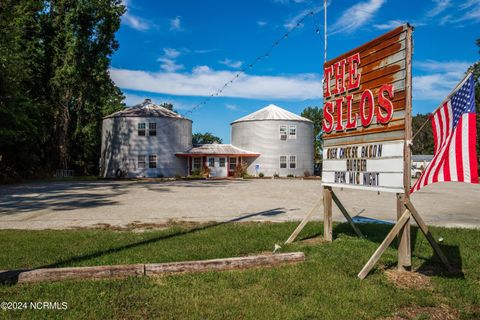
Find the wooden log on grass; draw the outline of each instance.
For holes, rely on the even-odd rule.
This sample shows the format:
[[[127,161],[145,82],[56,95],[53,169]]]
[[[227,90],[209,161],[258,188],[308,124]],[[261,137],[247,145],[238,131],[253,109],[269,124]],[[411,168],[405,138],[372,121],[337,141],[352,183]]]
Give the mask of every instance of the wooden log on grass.
[[[207,260],[149,264],[116,265],[85,267],[51,268],[47,268],[28,270],[6,270],[0,271],[0,283],[26,283],[45,282],[82,279],[82,280],[97,279],[124,278],[130,276],[136,276],[166,274],[189,272],[216,271],[253,268],[258,267],[264,267],[290,263],[300,262],[305,260],[305,256],[303,252],[295,252],[291,253],[274,254]]]
[[[145,264],[145,271],[146,275],[151,275],[166,274],[188,272],[197,272],[212,271],[231,270],[253,268],[258,267],[273,266],[281,264],[300,262],[305,260],[305,256],[303,252],[293,252],[291,253],[275,254],[240,257],[220,259],[193,261],[152,264]]]
[[[138,276],[144,274],[144,264],[134,264],[132,265],[112,265],[104,266],[82,267],[54,268],[35,269],[18,273],[17,283],[23,283],[44,282],[68,280],[81,279],[97,279],[118,278],[122,278],[130,276]]]

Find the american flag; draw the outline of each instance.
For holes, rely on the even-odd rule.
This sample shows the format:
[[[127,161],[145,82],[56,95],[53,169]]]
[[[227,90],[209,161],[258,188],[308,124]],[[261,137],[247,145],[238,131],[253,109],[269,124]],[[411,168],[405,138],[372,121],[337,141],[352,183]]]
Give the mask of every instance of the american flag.
[[[433,159],[413,186],[410,191],[411,193],[429,184],[444,181],[453,181],[471,183],[479,183],[478,174],[478,162],[476,152],[476,120],[474,90],[474,81],[473,76],[471,73],[462,81],[456,89],[438,109],[431,116],[434,139],[434,155]]]

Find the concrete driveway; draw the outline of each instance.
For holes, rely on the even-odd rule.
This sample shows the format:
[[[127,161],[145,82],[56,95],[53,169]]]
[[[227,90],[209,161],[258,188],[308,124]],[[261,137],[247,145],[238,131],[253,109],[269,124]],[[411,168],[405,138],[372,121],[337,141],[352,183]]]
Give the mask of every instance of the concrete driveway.
[[[164,182],[148,181],[108,181],[32,183],[4,186],[0,186],[0,229],[60,229],[78,227],[89,227],[101,224],[108,224],[114,226],[124,226],[130,223],[148,223],[161,224],[171,220],[200,221],[247,221],[251,220],[276,221],[301,220],[316,203],[321,200],[322,188],[320,180],[267,180],[168,181]],[[412,201],[428,224],[453,227],[480,227],[480,186],[456,183],[446,183],[429,186],[412,196]],[[334,190],[349,212],[354,216],[393,221],[396,215],[395,194],[357,191],[358,190]],[[334,220],[343,221],[343,217],[334,205]],[[313,217],[317,220],[322,219],[323,208]]]

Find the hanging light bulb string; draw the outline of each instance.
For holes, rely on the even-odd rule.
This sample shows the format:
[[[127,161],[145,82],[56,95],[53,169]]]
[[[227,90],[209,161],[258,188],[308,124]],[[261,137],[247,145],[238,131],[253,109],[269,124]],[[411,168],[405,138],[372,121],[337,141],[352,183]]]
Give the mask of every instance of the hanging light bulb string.
[[[300,18],[296,22],[293,27],[286,32],[279,38],[272,43],[268,49],[264,54],[258,56],[249,63],[247,67],[243,68],[234,75],[230,80],[225,83],[221,87],[198,103],[193,107],[181,115],[185,117],[192,113],[203,105],[207,104],[210,100],[222,94],[225,89],[236,81],[241,75],[246,73],[247,68],[251,70],[260,61],[269,57],[274,49],[279,46],[281,42],[288,38],[291,33],[302,26],[302,24],[309,16],[313,16],[314,27],[316,28],[315,32],[319,35],[320,29],[315,17],[315,10],[319,10],[316,8],[311,10]]]

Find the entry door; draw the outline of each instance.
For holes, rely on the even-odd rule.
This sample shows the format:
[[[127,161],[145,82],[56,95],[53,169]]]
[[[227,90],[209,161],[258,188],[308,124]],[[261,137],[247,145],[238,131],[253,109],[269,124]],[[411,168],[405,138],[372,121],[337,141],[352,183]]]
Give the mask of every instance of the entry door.
[[[210,171],[210,175],[213,177],[227,177],[226,158],[224,157],[209,157],[208,160],[208,164]]]

